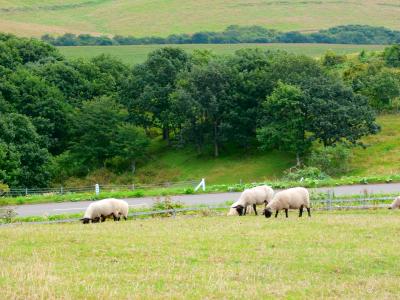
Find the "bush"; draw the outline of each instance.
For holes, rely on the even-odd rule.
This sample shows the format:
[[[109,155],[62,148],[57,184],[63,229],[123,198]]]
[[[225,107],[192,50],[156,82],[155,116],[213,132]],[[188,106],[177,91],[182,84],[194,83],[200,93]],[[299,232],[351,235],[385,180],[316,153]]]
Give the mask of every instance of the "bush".
[[[0,196],[9,191],[9,189],[8,185],[1,182],[0,183]]]
[[[289,171],[285,173],[284,178],[285,179],[291,181],[297,181],[302,179],[304,180],[308,179],[317,180],[329,179],[329,176],[316,167],[303,167],[305,168],[298,169],[294,171]]]
[[[152,209],[155,210],[165,210],[174,209],[183,208],[184,205],[180,202],[173,202],[171,198],[167,196],[166,196],[163,201],[160,197],[156,198],[156,202],[152,205]]]
[[[351,152],[349,148],[343,145],[339,145],[335,146],[330,146],[317,149],[311,152],[310,157],[308,161],[308,165],[319,169],[327,174],[331,176],[337,176],[345,173],[350,170]]]
[[[342,55],[337,55],[335,52],[331,51],[327,51],[323,58],[322,59],[322,64],[327,67],[331,67],[342,64],[346,61],[346,56]]]

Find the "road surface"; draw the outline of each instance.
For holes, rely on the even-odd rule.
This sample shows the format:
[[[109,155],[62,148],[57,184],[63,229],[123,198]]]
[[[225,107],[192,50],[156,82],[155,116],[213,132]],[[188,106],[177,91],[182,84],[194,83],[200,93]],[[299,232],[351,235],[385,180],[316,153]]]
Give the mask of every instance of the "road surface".
[[[82,213],[92,201],[83,201],[79,202],[74,202],[52,203],[42,204],[20,205],[14,207],[19,216],[36,216],[51,215],[69,213]],[[363,194],[367,192],[371,194],[384,193],[400,193],[400,183],[392,183],[388,184],[380,184],[358,185],[343,186],[313,189],[313,190],[320,192],[334,192],[336,196],[346,195]],[[214,193],[212,194],[184,195],[174,196],[171,197],[172,201],[178,201],[186,205],[198,205],[202,204],[207,205],[223,205],[227,201],[232,201],[238,199],[240,193]],[[125,199],[132,208],[149,207],[157,200],[152,197],[144,197],[142,198],[133,198]]]

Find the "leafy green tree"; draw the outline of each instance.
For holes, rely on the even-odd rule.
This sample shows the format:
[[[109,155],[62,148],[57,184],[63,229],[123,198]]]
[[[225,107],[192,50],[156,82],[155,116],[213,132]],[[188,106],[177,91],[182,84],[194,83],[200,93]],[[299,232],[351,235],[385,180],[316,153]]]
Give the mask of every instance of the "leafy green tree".
[[[106,96],[84,102],[82,106],[78,111],[75,117],[72,145],[70,149],[75,159],[79,161],[83,169],[82,174],[99,167],[103,167],[106,160],[112,158],[115,153],[115,147],[113,142],[119,131],[119,127],[127,118],[128,114],[126,110],[112,98]]]
[[[127,82],[126,87],[122,93],[123,100],[129,109],[130,114],[130,118],[138,124],[147,127],[153,126],[163,129],[163,139],[169,140],[170,131],[173,120],[173,113],[171,110],[171,94],[175,91],[176,85],[176,79],[179,73],[189,67],[189,56],[181,49],[177,48],[165,47],[154,51],[149,54],[147,59],[144,63],[134,67],[131,79]]]
[[[28,117],[16,113],[4,114],[0,114],[0,180],[12,187],[41,187],[46,186],[51,178],[51,157],[47,150],[40,145],[40,138]]]
[[[133,175],[135,171],[137,162],[142,159],[145,158],[150,141],[146,135],[144,130],[132,124],[126,123],[122,123],[118,128],[117,133],[115,138],[112,142],[114,154],[116,156],[122,161],[128,164]]]
[[[70,107],[65,102],[62,93],[56,88],[48,84],[41,78],[33,74],[24,68],[18,68],[15,72],[11,73],[4,81],[0,82],[0,90],[5,100],[13,109],[19,113],[29,116],[36,129],[37,133],[41,136],[42,143],[48,147],[52,153],[60,153],[65,146],[66,140],[68,138],[69,122],[68,123]]]
[[[296,153],[297,165],[300,165],[300,157],[308,150],[311,145],[310,140],[306,137],[307,119],[304,107],[304,93],[297,87],[279,82],[277,86],[273,92],[266,100],[263,104],[263,120],[257,132],[257,137],[260,143],[262,149],[278,149]]]
[[[189,121],[185,125],[187,126],[184,131],[188,136],[192,137],[199,135],[196,139],[200,148],[204,142],[209,142],[213,145],[215,157],[219,156],[220,146],[236,131],[232,120],[236,120],[240,115],[235,114],[233,108],[237,104],[236,97],[236,87],[237,79],[236,75],[228,65],[226,61],[220,60],[212,60],[207,65],[193,66],[192,70],[181,77],[185,78],[180,83],[180,91],[176,94],[178,97],[176,105],[183,114],[183,109],[188,108],[187,114]]]
[[[385,48],[383,56],[384,56],[384,59],[387,65],[391,67],[400,67],[400,44],[399,44],[389,47]]]

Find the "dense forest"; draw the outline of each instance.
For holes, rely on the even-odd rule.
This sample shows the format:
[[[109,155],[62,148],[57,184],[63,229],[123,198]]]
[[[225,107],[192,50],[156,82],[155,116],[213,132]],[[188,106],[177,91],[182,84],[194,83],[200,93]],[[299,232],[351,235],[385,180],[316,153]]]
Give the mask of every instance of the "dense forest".
[[[145,62],[130,68],[114,58],[102,55],[89,60],[67,60],[52,46],[41,41],[2,34],[0,38],[0,181],[12,187],[43,187],[72,176],[83,176],[98,168],[107,168],[115,172],[134,172],[137,164],[145,158],[152,139],[160,135],[171,147],[191,147],[200,153],[210,150],[216,156],[230,148],[280,149],[297,154],[299,164],[310,151],[312,144],[317,143],[330,150],[335,145],[359,145],[361,137],[379,132],[379,128],[375,122],[375,111],[398,109],[400,89],[400,46],[388,47],[384,53],[362,53],[352,60],[329,52],[320,60],[279,51],[275,52],[252,49],[241,50],[230,56],[218,56],[208,51],[196,51],[190,55],[180,49],[170,47],[158,49],[150,54]]]
[[[400,43],[400,31],[393,30],[383,27],[377,27],[365,25],[349,25],[333,27],[328,29],[310,33],[302,33],[297,31],[283,32],[258,26],[245,26],[231,25],[221,32],[197,32],[193,34],[177,34],[171,35],[165,38],[152,36],[150,37],[116,36],[112,37],[104,36],[95,36],[87,34],[76,35],[69,33],[59,36],[43,35],[42,40],[53,45],[58,46],[121,45],[165,44],[224,44],[247,43],[317,43],[340,44],[389,44]]]

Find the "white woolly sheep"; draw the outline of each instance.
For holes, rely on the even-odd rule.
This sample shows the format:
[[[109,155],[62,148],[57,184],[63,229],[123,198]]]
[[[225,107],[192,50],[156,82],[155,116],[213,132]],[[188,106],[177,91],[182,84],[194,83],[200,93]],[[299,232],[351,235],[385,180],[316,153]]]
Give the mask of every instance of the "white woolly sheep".
[[[307,208],[308,216],[311,218],[309,193],[307,189],[300,187],[295,187],[297,188],[292,188],[276,193],[273,198],[268,204],[264,210],[264,214],[266,218],[270,218],[274,209],[276,212],[274,217],[277,217],[280,210],[284,209],[285,211],[286,217],[288,217],[288,209],[299,209],[299,217],[301,217],[303,212],[303,208]]]
[[[123,216],[125,220],[127,219],[129,207],[127,202],[117,199],[110,198],[108,199],[104,199],[90,204],[86,210],[84,217],[80,220],[85,224],[90,222],[95,223],[100,222],[98,221],[104,222],[106,218],[113,217],[115,221],[119,221],[121,216]]]
[[[273,198],[274,192],[272,188],[266,185],[262,185],[264,186],[259,186],[252,188],[244,190],[241,195],[238,201],[233,203],[228,213],[228,216],[237,215],[241,216],[246,214],[248,206],[252,206],[256,216],[257,214],[256,205],[264,204],[266,205]]]
[[[400,195],[398,198],[397,196],[389,207],[389,209],[393,209],[400,208]]]

